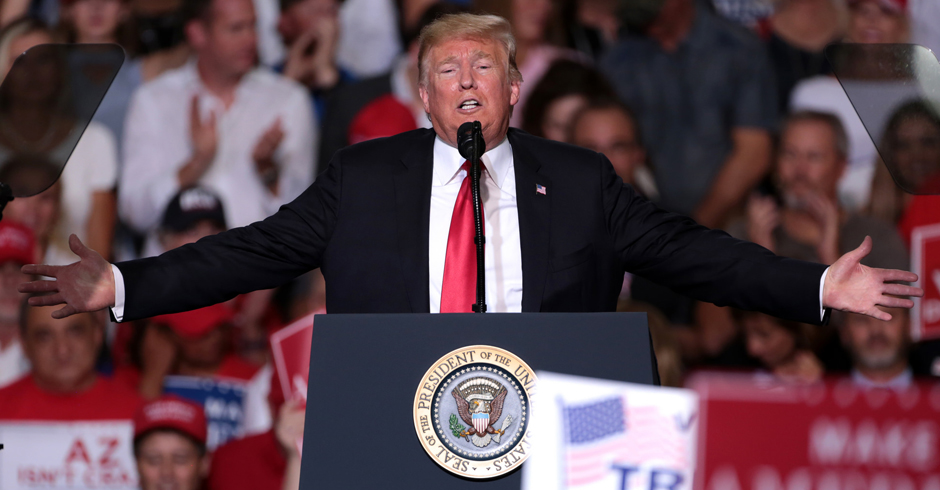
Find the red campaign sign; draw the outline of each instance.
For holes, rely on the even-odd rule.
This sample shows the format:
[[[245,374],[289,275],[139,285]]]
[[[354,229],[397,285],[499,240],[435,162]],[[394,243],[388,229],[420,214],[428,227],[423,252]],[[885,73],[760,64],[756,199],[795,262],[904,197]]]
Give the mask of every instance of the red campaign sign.
[[[914,228],[911,234],[911,261],[912,271],[919,275],[919,280],[914,284],[923,288],[925,295],[921,298],[914,298],[915,305],[911,312],[911,333],[914,340],[940,338],[940,224],[933,224]]]
[[[270,341],[278,377],[280,381],[282,392],[287,400],[294,399],[306,400],[310,357],[310,350],[314,318],[314,314],[310,314],[294,322],[271,335]]]
[[[755,382],[754,377],[704,374],[692,379],[690,384],[700,396],[700,426],[698,459],[694,489],[703,490],[940,490],[940,385],[918,385],[904,392],[857,389],[848,379],[798,387]]]

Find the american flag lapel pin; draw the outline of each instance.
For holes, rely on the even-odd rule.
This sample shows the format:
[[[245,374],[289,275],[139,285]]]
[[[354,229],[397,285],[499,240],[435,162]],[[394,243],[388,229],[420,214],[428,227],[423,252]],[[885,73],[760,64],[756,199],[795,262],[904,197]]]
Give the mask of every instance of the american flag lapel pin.
[[[536,184],[536,191],[538,194],[547,195],[547,188],[544,186],[540,184]]]

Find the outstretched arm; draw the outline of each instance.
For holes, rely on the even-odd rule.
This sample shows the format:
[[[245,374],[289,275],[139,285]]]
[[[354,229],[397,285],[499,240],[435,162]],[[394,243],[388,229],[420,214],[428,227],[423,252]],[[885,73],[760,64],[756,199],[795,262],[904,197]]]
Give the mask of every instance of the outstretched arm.
[[[155,257],[119,263],[117,267],[124,280],[124,321],[194,309],[221,302],[257,289],[270,289],[320,265],[335,225],[340,191],[340,165],[338,155],[321,177],[299,197],[263,221],[210,236]],[[34,305],[66,305],[55,313],[58,318],[81,312],[100,310],[115,305],[115,279],[110,266],[100,255],[85,247],[73,235],[69,245],[81,260],[68,266],[33,265],[24,267],[24,273],[48,276],[55,280],[41,280],[21,285],[20,292],[47,294],[29,300]]]

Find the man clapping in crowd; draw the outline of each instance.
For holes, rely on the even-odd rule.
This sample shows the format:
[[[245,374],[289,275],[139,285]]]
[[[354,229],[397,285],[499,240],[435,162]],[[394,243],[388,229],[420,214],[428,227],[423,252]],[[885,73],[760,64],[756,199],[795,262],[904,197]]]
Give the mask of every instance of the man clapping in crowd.
[[[145,85],[135,94],[127,117],[124,163],[119,196],[121,216],[140,232],[153,233],[169,200],[181,189],[200,183],[213,189],[223,201],[229,226],[241,226],[262,219],[298,195],[312,182],[316,141],[310,98],[300,84],[256,66],[257,43],[254,9],[250,0],[192,0],[185,3],[187,37],[196,54],[195,60]],[[152,239],[144,255],[157,253],[156,240]]]

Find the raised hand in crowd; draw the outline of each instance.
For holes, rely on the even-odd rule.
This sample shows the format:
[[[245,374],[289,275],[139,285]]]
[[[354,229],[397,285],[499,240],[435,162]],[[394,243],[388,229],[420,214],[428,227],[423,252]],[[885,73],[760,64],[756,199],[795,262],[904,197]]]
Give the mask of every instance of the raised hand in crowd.
[[[279,175],[279,169],[274,157],[277,150],[284,138],[285,134],[282,127],[282,123],[279,117],[263,134],[259,139],[254,148],[252,156],[256,166],[256,169],[262,181],[265,185],[273,194],[277,194],[277,183]]]
[[[872,251],[872,241],[868,235],[857,249],[845,254],[832,264],[827,272],[823,293],[823,307],[867,315],[885,321],[891,320],[892,316],[877,306],[892,308],[913,308],[913,301],[903,297],[910,296],[923,296],[923,289],[896,282],[915,282],[919,277],[911,272],[899,270],[874,268],[863,265],[859,262]]]
[[[211,112],[204,122],[200,112],[198,95],[194,95],[191,102],[190,113],[190,129],[193,152],[189,161],[179,170],[178,175],[179,184],[181,188],[189,187],[196,184],[209,168],[214,160],[218,145],[218,135],[215,112]]]
[[[275,433],[278,441],[287,458],[287,462],[282,486],[282,490],[298,490],[300,483],[301,453],[298,443],[303,440],[305,417],[305,402],[297,400],[289,400],[280,407],[275,429]]]
[[[164,378],[172,373],[178,358],[178,348],[170,336],[170,332],[163,326],[151,324],[144,327],[143,339],[141,349],[141,372],[139,392],[145,399],[156,399],[163,393]]]
[[[340,74],[336,64],[336,53],[339,36],[339,21],[335,15],[320,16],[315,24],[303,32],[299,36],[289,48],[284,68],[284,75],[297,81],[315,90],[323,90],[331,88],[337,84],[340,78]]]
[[[84,245],[74,233],[69,238],[69,248],[79,257],[80,261],[64,266],[58,266],[35,264],[24,265],[21,271],[25,274],[51,277],[56,280],[38,280],[20,284],[19,291],[25,293],[39,293],[43,295],[28,298],[29,305],[36,306],[66,305],[51,313],[53,318],[60,319],[77,313],[97,311],[114,305],[115,293],[115,282],[111,266],[100,254]]]
[[[771,251],[776,253],[776,243],[773,235],[775,230],[780,224],[780,211],[778,206],[773,197],[754,194],[749,199],[747,206],[747,231],[749,240]]]
[[[820,194],[812,193],[805,197],[806,208],[812,218],[820,224],[821,233],[816,244],[816,251],[821,262],[825,264],[832,264],[839,259],[839,242],[841,223],[841,215],[836,202]]]

